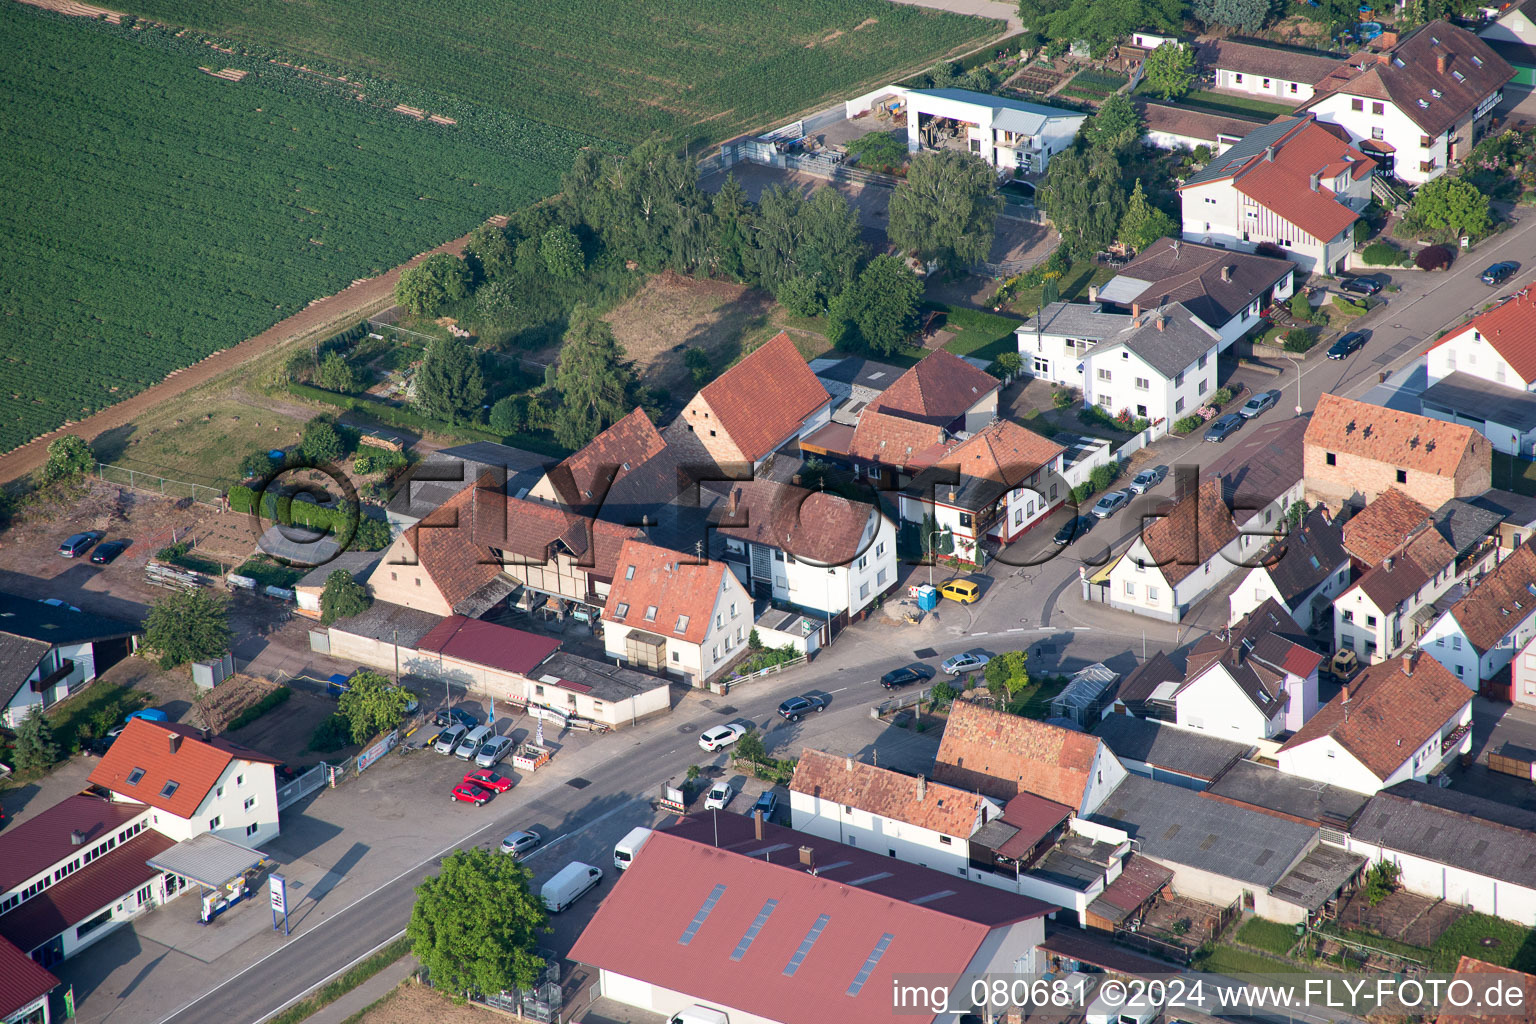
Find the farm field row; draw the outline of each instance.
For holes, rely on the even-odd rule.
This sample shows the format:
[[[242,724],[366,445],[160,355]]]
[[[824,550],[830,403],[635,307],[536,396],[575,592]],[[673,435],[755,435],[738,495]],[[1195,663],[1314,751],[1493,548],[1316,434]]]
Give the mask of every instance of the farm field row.
[[[0,205],[0,238],[8,268],[0,283],[0,451],[128,396],[211,352],[229,347],[356,279],[377,273],[472,227],[490,215],[523,206],[553,192],[575,151],[593,138],[497,112],[467,113],[455,128],[417,121],[356,100],[352,93],[285,68],[221,54],[158,30],[133,30],[8,4],[0,8],[0,94],[10,115],[0,129],[0,167],[7,185],[7,202]],[[250,70],[238,84],[204,74],[198,64]]]
[[[246,0],[131,0],[127,11],[199,31],[259,53],[284,55],[349,77],[370,76],[395,85],[491,106],[533,119],[631,143],[657,134],[680,143],[715,140],[845,95],[853,89],[979,43],[1001,31],[1002,23],[876,0],[792,0],[745,6],[733,0],[662,3],[638,0],[378,0],[365,4],[330,4],[323,13],[312,3],[250,3]]]

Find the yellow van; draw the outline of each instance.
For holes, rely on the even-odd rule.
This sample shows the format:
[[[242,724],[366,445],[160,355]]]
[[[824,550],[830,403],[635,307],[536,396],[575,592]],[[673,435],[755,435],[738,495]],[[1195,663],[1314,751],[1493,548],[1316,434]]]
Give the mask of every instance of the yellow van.
[[[969,580],[958,579],[945,582],[940,586],[939,591],[943,597],[965,604],[975,603],[979,599],[980,589],[977,584]]]

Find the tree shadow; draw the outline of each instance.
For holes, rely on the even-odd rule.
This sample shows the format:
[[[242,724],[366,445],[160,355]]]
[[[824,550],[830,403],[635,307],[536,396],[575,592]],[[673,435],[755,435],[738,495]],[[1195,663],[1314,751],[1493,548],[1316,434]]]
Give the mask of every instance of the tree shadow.
[[[97,461],[110,464],[116,463],[126,456],[130,441],[138,429],[135,424],[126,424],[110,429],[97,436],[90,444]]]
[[[772,296],[763,290],[752,288],[715,310],[716,320],[694,326],[679,344],[657,356],[647,368],[643,380],[650,384],[672,382],[679,385],[679,390],[692,390],[691,380],[683,358],[689,348],[701,348],[708,354],[712,368],[717,372],[732,364],[742,354],[741,341],[745,334],[762,328],[775,304]]]

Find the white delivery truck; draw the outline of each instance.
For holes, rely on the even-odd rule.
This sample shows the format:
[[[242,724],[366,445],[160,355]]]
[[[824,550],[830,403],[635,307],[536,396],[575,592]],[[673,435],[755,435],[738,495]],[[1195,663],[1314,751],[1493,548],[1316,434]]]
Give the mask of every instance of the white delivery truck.
[[[643,827],[636,827],[626,834],[614,848],[614,865],[621,871],[626,870],[652,833],[651,829]]]
[[[677,1013],[668,1020],[668,1024],[729,1024],[728,1016],[724,1011],[696,1004]]]
[[[603,876],[602,869],[580,862],[571,862],[542,886],[540,896],[547,910],[552,913],[558,913],[566,909],[580,897],[599,884]]]

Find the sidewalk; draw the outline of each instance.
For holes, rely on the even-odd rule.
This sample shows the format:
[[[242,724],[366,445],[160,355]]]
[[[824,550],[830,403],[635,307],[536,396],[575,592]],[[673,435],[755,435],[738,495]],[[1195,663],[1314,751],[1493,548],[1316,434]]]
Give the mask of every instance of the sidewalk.
[[[403,982],[420,966],[414,955],[408,954],[375,975],[353,990],[306,1019],[306,1024],[340,1024],[385,996]]]

